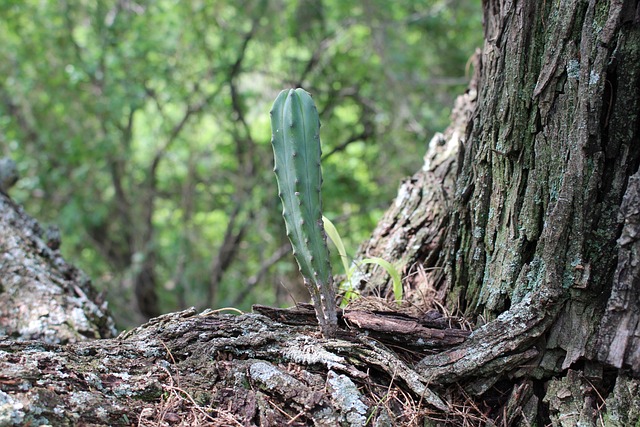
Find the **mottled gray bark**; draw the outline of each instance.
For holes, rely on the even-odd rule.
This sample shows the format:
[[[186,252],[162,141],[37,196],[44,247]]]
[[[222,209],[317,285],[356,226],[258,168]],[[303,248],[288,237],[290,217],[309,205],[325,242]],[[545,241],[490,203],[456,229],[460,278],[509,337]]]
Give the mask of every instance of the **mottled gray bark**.
[[[421,406],[447,411],[447,404],[428,387],[429,381],[382,344],[358,332],[342,332],[340,339],[323,340],[316,325],[287,325],[258,314],[232,315],[209,312],[198,314],[192,309],[159,317],[117,338],[80,342],[64,346],[39,342],[0,341],[0,421],[5,425],[73,425],[77,424],[118,425],[156,425],[173,420],[181,425],[278,425],[363,426],[368,417],[385,425],[402,421],[406,412],[390,401],[380,406],[390,392],[397,393],[401,390],[422,400]]]
[[[630,178],[621,211],[624,222],[622,234],[618,241],[620,248],[618,252],[618,261],[613,280],[613,286],[601,324],[598,334],[599,339],[597,347],[598,359],[618,368],[630,366],[636,375],[640,374],[640,303],[640,261],[640,171]]]
[[[508,401],[507,410],[516,402],[528,411],[508,419],[525,426],[530,421],[566,426],[579,421],[594,426],[607,414],[603,399],[615,399],[614,388],[638,387],[629,375],[639,377],[640,283],[637,237],[639,233],[637,180],[632,177],[640,162],[640,6],[637,1],[588,1],[538,2],[485,0],[485,43],[479,63],[476,108],[468,117],[466,132],[459,138],[457,166],[443,172],[430,164],[402,186],[396,201],[358,256],[380,256],[400,265],[406,275],[405,291],[412,302],[424,301],[427,294],[454,312],[463,312],[476,329],[467,341],[454,348],[424,357],[417,370],[440,384],[458,382],[479,396],[512,380],[511,392],[530,397]],[[391,285],[384,273],[367,266],[361,275],[363,294],[391,295]],[[434,218],[446,227],[424,234],[413,232],[408,218]],[[550,378],[566,376],[573,385],[562,392],[562,399],[573,399],[570,406],[553,399]],[[628,422],[637,422],[638,399],[617,400],[617,410],[629,414]],[[565,412],[573,403],[581,408],[576,419]],[[436,209],[425,201],[439,197]],[[443,138],[445,148],[453,138]]]
[[[115,335],[114,323],[107,309],[107,305],[93,289],[87,276],[64,260],[59,253],[59,235],[54,228],[45,230],[8,197],[0,191],[0,337],[10,337],[22,340],[38,340],[45,343],[66,343],[79,341],[89,338],[107,338]]]

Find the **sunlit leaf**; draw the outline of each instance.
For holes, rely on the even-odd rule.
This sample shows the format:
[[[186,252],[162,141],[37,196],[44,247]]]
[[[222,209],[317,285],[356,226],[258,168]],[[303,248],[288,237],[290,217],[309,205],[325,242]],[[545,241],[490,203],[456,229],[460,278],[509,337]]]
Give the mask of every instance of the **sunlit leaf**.
[[[400,273],[398,271],[392,264],[385,260],[381,258],[375,257],[371,257],[360,261],[360,264],[376,264],[384,268],[391,277],[393,282],[393,289],[395,302],[399,304],[401,302],[403,295],[403,291]]]

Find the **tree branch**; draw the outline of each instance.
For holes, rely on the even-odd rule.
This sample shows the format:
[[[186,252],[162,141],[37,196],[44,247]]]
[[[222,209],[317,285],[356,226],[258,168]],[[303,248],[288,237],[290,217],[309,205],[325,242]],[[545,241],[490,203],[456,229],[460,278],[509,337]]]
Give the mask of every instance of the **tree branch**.
[[[351,144],[355,142],[362,141],[366,141],[374,135],[373,129],[365,125],[365,130],[358,134],[353,134],[343,142],[332,148],[332,150],[322,156],[323,161],[335,154],[339,152],[343,151]]]
[[[235,299],[232,305],[236,306],[240,305],[256,286],[262,281],[268,270],[290,252],[292,246],[288,243],[279,248],[268,258],[262,262],[257,272],[246,281],[246,284]]]
[[[219,249],[212,261],[211,276],[208,289],[207,298],[207,306],[214,307],[219,285],[224,273],[231,264],[237,252],[248,225],[248,221],[244,220],[236,227],[242,208],[243,204],[236,203],[232,212],[231,212],[223,240]]]

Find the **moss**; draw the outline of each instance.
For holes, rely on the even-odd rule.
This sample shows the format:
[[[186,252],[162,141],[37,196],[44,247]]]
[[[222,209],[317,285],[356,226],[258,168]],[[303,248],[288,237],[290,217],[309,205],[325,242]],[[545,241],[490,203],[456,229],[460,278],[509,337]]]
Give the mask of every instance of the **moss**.
[[[135,392],[131,390],[128,395],[119,395],[119,397],[130,397],[136,400],[147,402],[155,402],[159,400],[163,393],[163,389],[159,387],[150,387],[140,391]],[[125,388],[121,388],[120,390],[125,393],[127,392]]]
[[[609,2],[596,2],[596,4],[592,26],[594,33],[599,34],[602,30],[608,18],[609,14]]]

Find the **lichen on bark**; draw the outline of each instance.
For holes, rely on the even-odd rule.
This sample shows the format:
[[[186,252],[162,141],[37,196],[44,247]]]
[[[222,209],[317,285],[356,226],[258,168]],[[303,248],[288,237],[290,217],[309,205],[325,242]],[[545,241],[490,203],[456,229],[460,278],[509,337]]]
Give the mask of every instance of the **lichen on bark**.
[[[81,271],[68,263],[63,259],[57,246],[47,243],[45,230],[6,195],[0,192],[0,336],[11,336],[26,340],[31,339],[51,343],[67,343],[93,338],[106,338],[115,336],[116,328],[107,308],[107,303],[93,288],[88,277]]]

